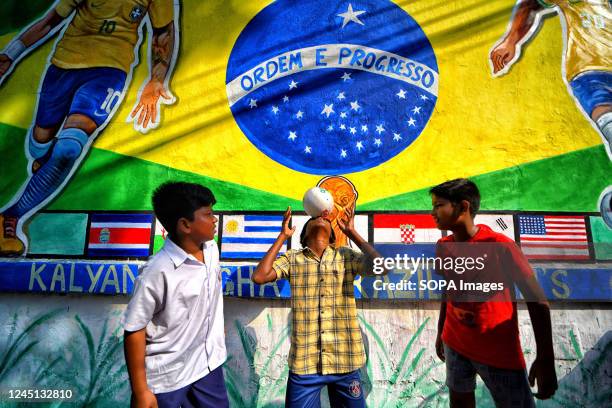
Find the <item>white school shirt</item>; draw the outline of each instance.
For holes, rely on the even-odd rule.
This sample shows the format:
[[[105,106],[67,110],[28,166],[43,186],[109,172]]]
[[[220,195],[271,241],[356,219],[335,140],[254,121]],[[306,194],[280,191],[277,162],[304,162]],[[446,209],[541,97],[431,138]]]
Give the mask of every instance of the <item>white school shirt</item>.
[[[227,355],[225,343],[223,309],[223,299],[218,247],[214,241],[209,241],[204,244],[203,250],[205,263],[201,262],[167,238],[163,248],[142,267],[136,280],[133,293],[125,314],[124,330],[129,331],[136,331],[146,327],[146,340],[145,363],[148,388],[155,394],[173,391],[186,386],[200,379],[222,364],[226,359]]]

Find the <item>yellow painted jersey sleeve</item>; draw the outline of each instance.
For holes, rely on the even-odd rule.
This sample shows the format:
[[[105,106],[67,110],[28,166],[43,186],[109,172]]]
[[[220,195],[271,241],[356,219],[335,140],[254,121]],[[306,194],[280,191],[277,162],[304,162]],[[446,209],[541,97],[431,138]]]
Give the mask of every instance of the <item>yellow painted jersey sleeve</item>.
[[[612,12],[609,0],[547,0],[547,3],[558,7],[561,17],[565,19],[566,27],[566,40],[565,63],[566,77],[569,82],[579,74],[588,71],[610,71],[612,66]]]
[[[174,17],[174,5],[173,0],[152,0],[149,10],[149,14],[152,25],[155,28],[164,27],[172,21]]]
[[[74,9],[74,14],[67,28],[58,42],[52,58],[52,63],[61,68],[67,69],[101,67],[112,67],[128,72],[135,57],[135,46],[138,41],[138,28],[143,18],[150,12],[152,21],[171,21],[173,17],[172,0],[61,0],[55,10],[61,15],[69,15]],[[169,4],[164,7],[165,2]]]

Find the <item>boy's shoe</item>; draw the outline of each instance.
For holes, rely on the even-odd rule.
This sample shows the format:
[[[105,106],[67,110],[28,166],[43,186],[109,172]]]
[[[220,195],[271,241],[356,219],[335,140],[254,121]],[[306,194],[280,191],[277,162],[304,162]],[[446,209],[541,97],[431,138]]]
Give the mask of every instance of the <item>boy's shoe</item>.
[[[0,256],[7,256],[12,257],[21,256],[25,250],[25,244],[18,238],[16,234],[18,218],[12,217],[8,217],[0,213]]]

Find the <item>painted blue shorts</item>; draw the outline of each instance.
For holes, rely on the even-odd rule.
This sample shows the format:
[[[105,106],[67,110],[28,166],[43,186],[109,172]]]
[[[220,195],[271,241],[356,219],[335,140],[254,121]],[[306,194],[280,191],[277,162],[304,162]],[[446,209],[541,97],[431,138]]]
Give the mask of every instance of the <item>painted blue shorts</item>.
[[[446,365],[446,384],[450,390],[462,393],[474,392],[476,388],[476,373],[480,376],[494,399],[496,406],[501,407],[532,408],[536,407],[525,370],[500,369],[476,362],[460,354],[444,344],[444,349]]]
[[[286,407],[301,408],[317,408],[321,406],[321,391],[324,386],[328,386],[328,393],[331,407],[338,408],[366,408],[365,398],[359,372],[360,371],[356,370],[347,374],[321,375],[316,374],[310,375],[298,375],[290,371],[287,386],[285,405]]]
[[[612,72],[598,71],[589,71],[580,74],[573,79],[570,83],[573,93],[589,117],[596,106],[604,104],[612,104]]]
[[[171,392],[155,394],[159,408],[229,408],[229,403],[222,367],[221,365],[199,380],[187,386]]]
[[[49,65],[44,78],[39,98],[36,117],[36,125],[45,128],[55,128],[62,124],[65,118],[72,114],[83,114],[94,121],[98,127],[107,120],[112,109],[120,99],[126,82],[126,73],[120,69],[106,67],[77,69],[63,69],[53,65]]]

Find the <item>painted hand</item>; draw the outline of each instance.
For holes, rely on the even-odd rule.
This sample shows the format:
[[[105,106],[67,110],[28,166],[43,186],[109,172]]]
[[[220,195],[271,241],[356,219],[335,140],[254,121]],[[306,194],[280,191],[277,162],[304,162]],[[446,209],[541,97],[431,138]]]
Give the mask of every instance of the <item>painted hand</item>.
[[[491,51],[490,57],[493,67],[493,74],[496,74],[505,68],[511,66],[510,62],[514,59],[516,52],[516,44],[513,43],[507,40],[504,40]]]
[[[283,217],[282,227],[281,234],[288,238],[292,236],[296,229],[296,225],[290,228],[289,226],[291,219],[291,207],[289,206],[286,211]]]
[[[138,128],[145,132],[151,128],[155,128],[158,124],[159,103],[170,104],[174,102],[174,98],[165,87],[164,84],[156,80],[150,80],[145,86],[142,91],[138,103],[131,113],[129,119],[132,120],[137,117],[135,124]]]
[[[538,391],[533,395],[539,399],[547,399],[553,396],[558,387],[557,378],[554,365],[554,360],[550,361],[536,357],[536,359],[533,363],[529,371],[529,382],[532,387],[537,383]]]

